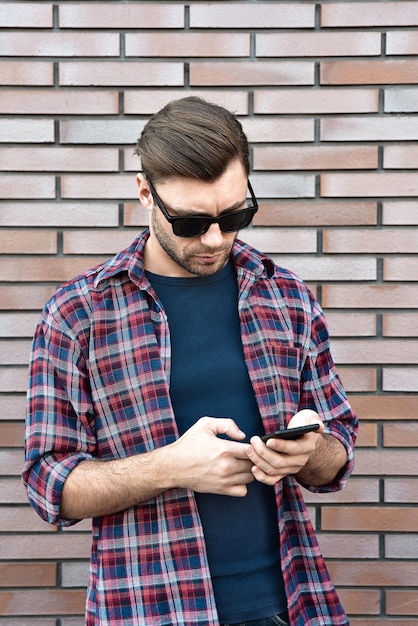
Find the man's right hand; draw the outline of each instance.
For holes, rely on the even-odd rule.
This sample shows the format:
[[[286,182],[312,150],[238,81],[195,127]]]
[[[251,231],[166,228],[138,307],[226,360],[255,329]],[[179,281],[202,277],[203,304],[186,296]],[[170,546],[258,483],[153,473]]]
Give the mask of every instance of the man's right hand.
[[[208,493],[241,497],[247,494],[247,484],[255,479],[251,471],[252,465],[246,452],[248,444],[240,443],[246,436],[232,419],[226,418],[202,417],[175,442],[166,447],[164,451],[172,472],[173,487],[185,487],[201,493]],[[228,439],[222,438],[217,435],[226,435]]]

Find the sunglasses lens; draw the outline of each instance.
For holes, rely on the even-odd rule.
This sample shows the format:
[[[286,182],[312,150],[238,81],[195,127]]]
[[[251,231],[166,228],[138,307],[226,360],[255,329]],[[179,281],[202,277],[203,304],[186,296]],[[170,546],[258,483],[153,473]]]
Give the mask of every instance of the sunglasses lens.
[[[219,223],[220,228],[224,232],[232,232],[240,230],[247,227],[250,223],[252,219],[255,211],[251,209],[247,209],[242,211],[225,215],[220,218]]]
[[[195,237],[200,235],[207,231],[210,226],[210,222],[203,218],[199,219],[194,218],[192,219],[185,218],[181,218],[172,223],[173,231],[176,236],[183,237]]]

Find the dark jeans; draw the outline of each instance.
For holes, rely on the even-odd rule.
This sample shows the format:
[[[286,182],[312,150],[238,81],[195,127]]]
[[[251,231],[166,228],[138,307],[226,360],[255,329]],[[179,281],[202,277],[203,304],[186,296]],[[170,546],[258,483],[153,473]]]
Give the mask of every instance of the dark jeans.
[[[266,618],[259,619],[242,622],[235,624],[224,624],[220,626],[291,626],[287,620],[288,618],[286,614],[282,614],[280,615],[274,616]]]

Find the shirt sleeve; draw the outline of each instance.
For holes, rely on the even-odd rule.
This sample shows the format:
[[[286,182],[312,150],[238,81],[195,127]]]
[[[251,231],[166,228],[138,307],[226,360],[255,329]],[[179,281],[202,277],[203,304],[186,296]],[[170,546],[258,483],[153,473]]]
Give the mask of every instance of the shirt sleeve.
[[[303,485],[309,490],[315,492],[325,492],[341,490],[345,485],[354,468],[354,447],[358,430],[358,419],[349,403],[331,354],[329,335],[325,317],[319,304],[312,298],[312,323],[308,354],[305,360],[302,375],[301,386],[300,409],[307,408],[314,409],[325,423],[325,434],[329,434],[337,438],[345,448],[347,455],[347,462],[331,484],[316,487]]]
[[[80,520],[61,519],[60,512],[62,491],[67,476],[76,465],[84,459],[93,458],[95,449],[95,439],[93,411],[86,361],[77,336],[70,333],[61,320],[55,319],[50,309],[46,307],[36,330],[30,362],[26,419],[25,460],[22,475],[24,485],[27,491],[29,501],[42,519],[51,524],[69,526]]]

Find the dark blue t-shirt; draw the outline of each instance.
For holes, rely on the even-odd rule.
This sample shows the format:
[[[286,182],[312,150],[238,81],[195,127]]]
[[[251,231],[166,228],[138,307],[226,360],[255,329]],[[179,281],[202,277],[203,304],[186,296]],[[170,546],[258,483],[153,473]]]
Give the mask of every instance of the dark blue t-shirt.
[[[168,318],[172,350],[170,393],[179,431],[181,435],[203,415],[233,418],[249,439],[253,434],[263,434],[264,430],[244,360],[237,307],[238,295],[236,275],[232,264],[228,264],[223,270],[209,277],[177,278],[147,274],[163,305]],[[233,623],[270,616],[285,611],[287,606],[281,572],[276,504],[273,488],[254,481],[248,485],[248,494],[243,498],[195,493],[203,527],[218,613],[221,622]]]

